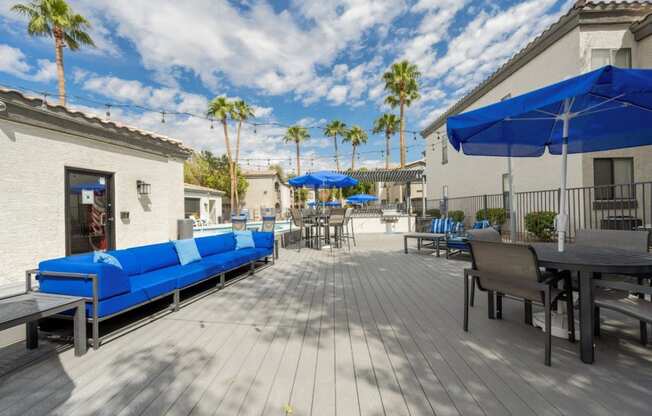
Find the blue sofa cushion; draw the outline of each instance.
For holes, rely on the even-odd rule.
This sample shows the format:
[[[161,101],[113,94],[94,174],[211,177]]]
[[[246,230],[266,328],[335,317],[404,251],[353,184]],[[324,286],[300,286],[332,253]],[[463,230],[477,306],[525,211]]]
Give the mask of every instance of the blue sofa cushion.
[[[235,250],[236,243],[235,238],[233,233],[227,233],[225,234],[196,238],[195,241],[199,252],[202,258],[213,255]]]
[[[141,273],[144,273],[167,267],[178,265],[179,261],[174,245],[170,242],[168,242],[138,247],[127,249],[136,256],[141,266]]]
[[[39,262],[39,272],[65,272],[97,275],[98,283],[98,298],[102,299],[129,292],[132,288],[127,275],[124,271],[114,266],[103,263],[93,263],[93,253],[84,254]],[[65,294],[74,296],[93,297],[93,285],[91,279],[63,278],[59,277],[55,278],[39,274],[38,278],[41,290],[48,293]]]
[[[171,243],[173,243],[179,259],[180,265],[185,265],[201,260],[201,257],[198,250],[194,239],[190,238],[191,239],[176,240]]]
[[[183,266],[175,266],[170,269],[177,269],[173,271],[177,278],[176,287],[181,289],[207,278],[215,276],[219,274],[223,271],[221,266],[217,264],[209,264],[202,260],[201,261]]]
[[[223,271],[234,269],[243,266],[252,261],[256,258],[256,248],[247,248],[239,250],[226,252],[214,255],[203,258],[202,262],[204,262],[209,265],[214,265],[216,264],[221,266]]]
[[[256,249],[257,248],[264,248],[273,249],[274,245],[274,232],[253,232],[252,234]]]
[[[128,249],[119,250],[109,251],[108,253],[119,261],[125,273],[129,276],[141,273],[141,266],[136,255]]]
[[[164,294],[173,292],[177,286],[177,276],[179,272],[178,267],[184,267],[182,266],[167,267],[169,268],[160,269],[140,275],[132,276],[131,278],[132,291],[143,291],[148,299],[152,299],[156,297]]]

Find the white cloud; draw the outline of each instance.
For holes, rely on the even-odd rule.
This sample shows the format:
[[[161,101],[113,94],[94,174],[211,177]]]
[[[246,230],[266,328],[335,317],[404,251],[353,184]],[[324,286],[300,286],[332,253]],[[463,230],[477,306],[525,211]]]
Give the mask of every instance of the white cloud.
[[[5,44],[0,44],[0,71],[11,75],[21,79],[37,82],[47,82],[56,79],[56,64],[51,61],[43,59],[38,59],[36,68],[27,62],[26,57],[22,51]]]
[[[147,69],[168,75],[178,68],[190,70],[211,88],[217,89],[222,75],[237,86],[243,85],[256,88],[265,94],[283,94],[290,92],[308,104],[326,96],[332,90],[328,76],[319,75],[318,69],[332,64],[341,52],[354,45],[369,31],[388,26],[405,9],[404,0],[341,0],[334,2],[324,2],[320,0],[296,1],[291,9],[277,13],[269,4],[261,2],[250,8],[241,8],[228,1],[193,0],[184,3],[184,7],[178,7],[178,2],[171,0],[152,2],[136,2],[125,0],[79,0],[84,8],[101,15],[115,27],[119,35],[133,42]]]
[[[329,92],[327,96],[328,100],[334,104],[339,105],[345,102],[347,95],[348,91],[348,87],[344,85],[335,85]]]

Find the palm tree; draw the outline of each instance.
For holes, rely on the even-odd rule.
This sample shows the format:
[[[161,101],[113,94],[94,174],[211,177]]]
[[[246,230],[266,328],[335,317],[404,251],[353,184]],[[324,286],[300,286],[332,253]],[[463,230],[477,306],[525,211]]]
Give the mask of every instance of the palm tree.
[[[405,60],[392,64],[389,71],[385,72],[382,79],[385,83],[385,89],[390,95],[385,99],[385,103],[389,105],[393,108],[400,107],[400,128],[399,132],[400,142],[400,162],[401,168],[405,167],[406,160],[406,152],[404,132],[405,128],[405,106],[409,107],[413,101],[420,99],[418,81],[421,75],[416,65],[409,63]]]
[[[346,133],[343,140],[345,142],[350,142],[352,146],[351,170],[355,170],[355,159],[356,151],[357,147],[367,142],[368,136],[365,130],[358,126],[354,124]]]
[[[333,120],[327,124],[324,130],[324,134],[328,137],[332,137],[334,141],[335,155],[336,167],[339,172],[341,170],[340,165],[339,157],[337,135],[344,136],[346,132],[346,124],[338,120]]]
[[[26,4],[17,4],[12,7],[12,11],[29,18],[27,29],[28,34],[32,36],[46,36],[54,38],[58,82],[59,98],[60,105],[65,106],[66,102],[66,95],[63,56],[63,48],[67,47],[72,51],[78,50],[82,45],[95,46],[93,40],[86,31],[92,26],[82,15],[74,13],[65,0],[36,0]]]
[[[296,156],[297,172],[297,176],[301,175],[300,160],[300,143],[310,138],[309,132],[305,127],[298,125],[294,125],[289,127],[284,137],[284,141],[287,143],[290,142],[294,142],[296,145]]]
[[[237,169],[239,161],[240,149],[240,142],[242,123],[255,116],[254,109],[247,103],[243,100],[238,100],[233,103],[231,111],[231,118],[238,121],[236,136],[236,140],[235,159],[234,163]],[[235,194],[235,199],[236,207],[239,208],[239,197],[238,192],[236,187]]]
[[[383,114],[374,121],[373,132],[374,134],[385,133],[386,143],[385,168],[389,170],[389,164],[391,159],[390,154],[390,141],[391,137],[399,130],[400,126],[400,121],[399,117],[394,114],[388,113]]]
[[[212,117],[221,122],[223,128],[226,151],[229,167],[229,172],[231,184],[230,197],[231,211],[237,208],[235,199],[237,183],[236,176],[236,171],[233,160],[228,132],[228,125],[227,120],[233,111],[233,103],[224,96],[213,98],[209,104],[207,112],[208,116]]]

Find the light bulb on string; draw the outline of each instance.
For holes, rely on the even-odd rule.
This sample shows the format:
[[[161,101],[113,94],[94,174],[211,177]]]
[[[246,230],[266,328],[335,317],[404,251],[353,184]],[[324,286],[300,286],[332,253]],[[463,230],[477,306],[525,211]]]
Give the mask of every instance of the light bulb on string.
[[[111,107],[111,105],[110,104],[106,104],[106,117],[107,121],[110,120],[111,116],[111,111],[110,113]]]
[[[213,130],[214,128],[214,121],[212,117],[211,116],[210,123],[210,129]]]
[[[162,112],[161,113],[161,123],[164,124],[166,123],[165,116],[166,113],[164,111]]]

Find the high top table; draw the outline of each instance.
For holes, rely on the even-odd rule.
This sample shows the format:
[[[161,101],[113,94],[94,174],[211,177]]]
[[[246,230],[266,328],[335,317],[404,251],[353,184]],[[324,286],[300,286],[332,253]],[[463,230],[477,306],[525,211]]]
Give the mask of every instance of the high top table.
[[[85,298],[34,292],[30,292],[24,294],[12,296],[0,299],[0,331],[22,324],[26,324],[26,343],[28,349],[38,348],[37,320],[74,309],[73,321],[74,325],[74,340],[75,356],[84,355],[87,349],[85,307]]]
[[[572,244],[566,245],[564,252],[558,252],[556,243],[534,243],[530,245],[536,250],[539,266],[547,268],[570,271],[579,274],[580,330],[580,355],[583,362],[588,363],[594,363],[594,332],[593,284],[592,279],[600,277],[602,273],[627,275],[652,275],[652,254],[613,248],[582,246]]]

